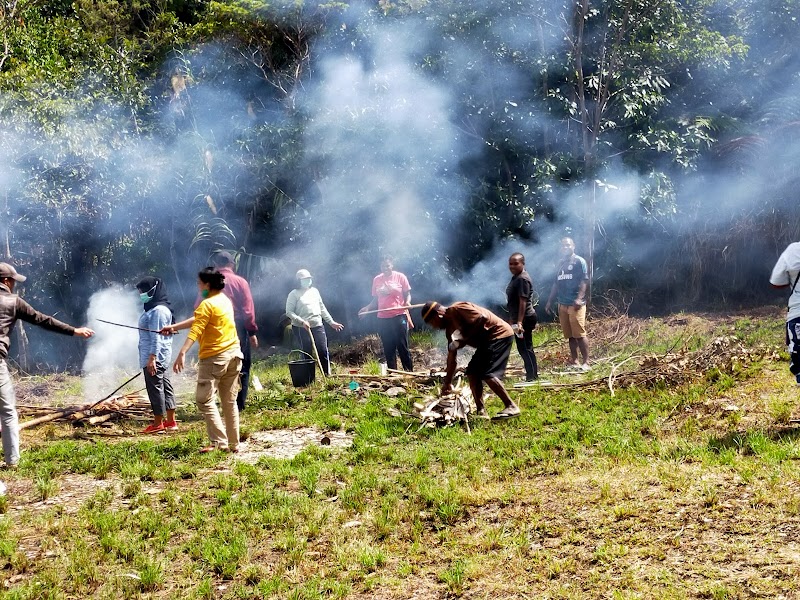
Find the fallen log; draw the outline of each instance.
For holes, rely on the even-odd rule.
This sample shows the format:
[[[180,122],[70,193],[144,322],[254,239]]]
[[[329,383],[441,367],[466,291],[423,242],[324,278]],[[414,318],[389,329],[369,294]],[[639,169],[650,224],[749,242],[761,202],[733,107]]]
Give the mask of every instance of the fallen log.
[[[68,407],[48,415],[20,423],[18,427],[19,430],[25,429],[61,418],[66,418],[70,415],[80,410],[88,408],[91,404],[88,404],[81,407]]]

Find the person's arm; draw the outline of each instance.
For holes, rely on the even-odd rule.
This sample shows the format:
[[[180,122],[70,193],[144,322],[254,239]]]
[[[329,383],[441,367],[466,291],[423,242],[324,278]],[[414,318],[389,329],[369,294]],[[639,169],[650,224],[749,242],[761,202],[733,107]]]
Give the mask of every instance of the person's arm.
[[[151,375],[155,375],[157,369],[158,355],[168,356],[171,349],[172,341],[170,336],[159,334],[151,334],[154,340],[146,367]],[[150,320],[149,328],[160,331],[171,324],[172,318],[172,314],[169,309],[157,308],[154,312]]]
[[[517,315],[510,315],[512,328],[515,334],[521,337],[524,330],[523,323],[530,293],[530,287],[528,286],[526,281],[520,278],[517,285],[518,289],[518,297],[517,295],[518,306]]]
[[[545,312],[552,312],[551,307],[552,303],[556,296],[557,292],[557,282],[554,282],[553,284],[545,306]]]
[[[161,329],[159,333],[162,335],[172,335],[181,330],[190,329],[193,325],[195,321],[195,315],[184,320],[174,324],[167,325]]]
[[[781,255],[773,268],[770,278],[770,284],[775,288],[789,288],[792,283],[788,269],[788,265],[785,259],[786,250]]]
[[[582,278],[579,285],[576,298],[573,305],[578,308],[586,304],[585,295],[588,288],[588,267],[585,259],[579,257],[578,264],[579,264]]]
[[[156,371],[158,346],[158,340],[162,335],[151,331],[140,331],[140,335],[144,340],[146,347],[143,348],[148,356],[148,360],[144,367],[150,375],[155,375]],[[151,330],[160,331],[163,327],[170,323],[160,323],[157,308],[145,313],[144,325],[146,329]]]
[[[180,350],[173,365],[174,372],[179,373],[184,369],[185,359],[185,355],[194,343],[201,336],[211,317],[211,310],[210,305],[204,302],[196,309],[193,317],[170,327],[177,329],[190,329],[189,333],[186,340]]]
[[[194,340],[188,336],[179,352],[173,365],[173,371],[178,374],[184,370],[185,360],[185,356],[188,351],[194,343]]]
[[[457,361],[457,349],[450,349],[449,347],[448,351],[446,367],[446,372],[441,391],[441,395],[445,395],[452,392],[452,380],[455,372]],[[452,342],[449,342],[448,347],[452,346]]]
[[[50,316],[36,310],[18,296],[16,299],[16,317],[21,320],[41,327],[47,330],[66,335],[75,335],[75,328]]]
[[[587,288],[587,279],[583,279],[579,285],[576,299],[573,306],[579,307],[584,306],[586,302],[585,301],[585,295]]]
[[[377,309],[378,305],[378,298],[374,295],[370,303],[359,310],[359,315],[363,314],[362,313]]]
[[[409,306],[411,303],[411,288],[407,278],[404,274],[402,280],[402,291],[406,306]]]
[[[320,294],[320,311],[323,321],[336,331],[340,331],[344,329],[344,326],[340,323],[336,322],[332,317],[323,302]]]
[[[244,325],[247,332],[251,338],[254,337],[258,330],[255,314],[254,303],[252,296],[251,289],[248,282],[242,277],[242,290],[241,288],[242,297],[241,302],[242,312],[244,316]]]

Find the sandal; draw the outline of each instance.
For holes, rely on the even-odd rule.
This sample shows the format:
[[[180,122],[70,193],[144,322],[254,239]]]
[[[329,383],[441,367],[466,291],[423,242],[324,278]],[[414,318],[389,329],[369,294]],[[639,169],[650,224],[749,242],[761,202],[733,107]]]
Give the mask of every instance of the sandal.
[[[509,407],[502,410],[496,414],[493,418],[493,420],[502,420],[517,417],[522,413],[518,407]]]

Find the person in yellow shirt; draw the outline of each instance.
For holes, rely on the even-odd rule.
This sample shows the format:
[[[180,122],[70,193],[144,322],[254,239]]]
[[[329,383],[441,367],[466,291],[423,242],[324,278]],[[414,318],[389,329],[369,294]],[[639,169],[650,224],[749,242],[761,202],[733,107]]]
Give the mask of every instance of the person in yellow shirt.
[[[171,334],[184,329],[190,330],[186,341],[180,350],[173,365],[173,370],[178,373],[184,370],[185,355],[196,341],[199,346],[199,358],[196,393],[196,404],[205,421],[206,427],[211,443],[199,451],[228,450],[236,453],[239,449],[239,414],[236,402],[239,377],[243,357],[236,329],[233,304],[221,291],[225,288],[225,276],[209,266],[198,273],[197,286],[203,300],[195,309],[193,317],[161,329],[163,334]],[[224,418],[224,428],[214,396],[218,390]]]

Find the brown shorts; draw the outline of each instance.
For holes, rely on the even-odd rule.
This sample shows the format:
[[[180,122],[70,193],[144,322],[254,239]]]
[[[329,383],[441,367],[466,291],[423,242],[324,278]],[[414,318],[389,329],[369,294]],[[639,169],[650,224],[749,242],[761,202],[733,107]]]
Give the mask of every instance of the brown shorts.
[[[585,321],[586,313],[586,306],[576,307],[573,305],[559,305],[559,320],[563,334],[565,338],[581,338],[586,337]]]

